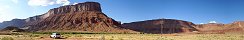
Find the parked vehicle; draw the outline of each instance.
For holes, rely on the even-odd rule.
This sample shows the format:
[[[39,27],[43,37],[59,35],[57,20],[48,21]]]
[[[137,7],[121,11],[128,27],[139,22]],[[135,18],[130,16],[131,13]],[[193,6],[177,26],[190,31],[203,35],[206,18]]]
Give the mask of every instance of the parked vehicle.
[[[52,35],[50,35],[50,38],[61,38],[61,35],[58,33],[52,33]]]

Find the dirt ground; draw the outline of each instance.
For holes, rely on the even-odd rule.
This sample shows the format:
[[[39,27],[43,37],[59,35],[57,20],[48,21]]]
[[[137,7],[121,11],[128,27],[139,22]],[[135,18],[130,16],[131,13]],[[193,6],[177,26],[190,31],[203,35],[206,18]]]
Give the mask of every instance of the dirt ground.
[[[56,39],[50,38],[48,34],[31,34],[27,35],[0,35],[0,38],[3,39],[5,37],[10,37],[14,39],[15,40],[243,40],[244,38],[244,34],[63,34],[61,39]]]

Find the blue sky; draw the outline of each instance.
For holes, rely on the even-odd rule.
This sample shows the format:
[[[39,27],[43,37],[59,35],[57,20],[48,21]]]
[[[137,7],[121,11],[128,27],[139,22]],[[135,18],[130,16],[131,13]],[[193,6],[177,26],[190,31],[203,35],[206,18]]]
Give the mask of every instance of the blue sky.
[[[46,12],[50,9],[65,5],[71,5],[75,3],[79,3],[87,1],[93,1],[98,2],[101,4],[103,12],[110,17],[118,21],[125,23],[137,21],[141,21],[146,20],[163,18],[170,19],[175,19],[189,21],[197,24],[202,23],[206,23],[211,21],[215,21],[219,23],[230,23],[234,21],[237,21],[244,20],[244,0],[0,0],[0,22],[4,21],[8,21],[15,18],[24,19],[33,16],[42,14]]]

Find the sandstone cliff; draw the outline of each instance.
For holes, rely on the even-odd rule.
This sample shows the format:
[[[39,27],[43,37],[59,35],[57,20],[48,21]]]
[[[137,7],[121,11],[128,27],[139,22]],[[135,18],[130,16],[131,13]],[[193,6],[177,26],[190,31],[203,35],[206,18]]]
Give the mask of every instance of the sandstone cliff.
[[[196,28],[201,32],[220,32],[224,33],[225,32],[238,32],[242,31],[240,32],[244,31],[244,21],[237,21],[232,23],[226,24],[215,23],[203,24],[199,24],[196,26],[194,27]]]
[[[75,5],[71,5],[63,6],[49,10],[48,12],[42,15],[38,16],[31,17],[25,21],[27,21],[29,23],[25,26],[30,28],[29,29],[29,31],[60,31],[67,31],[72,32],[70,31],[87,32],[118,32],[116,33],[123,32],[134,32],[134,31],[123,29],[122,29],[119,27],[121,24],[111,18],[107,16],[103,13],[102,12],[101,8],[99,3],[95,2],[87,2],[83,3],[80,3]]]
[[[27,22],[32,22],[38,20],[44,19],[50,16],[50,15],[61,14],[71,13],[85,11],[97,11],[102,12],[101,8],[99,3],[95,2],[87,2],[83,3],[79,3],[75,5],[71,5],[63,6],[56,8],[51,9],[47,12],[41,15],[39,15],[27,18],[26,21]]]
[[[126,23],[122,24],[122,27],[125,28],[141,32],[148,33],[174,33],[189,32],[196,31],[198,30],[193,27],[194,26],[196,25],[190,22],[180,20],[170,19],[155,19],[153,20],[149,20],[136,22]]]
[[[157,19],[142,21],[128,23],[120,24],[120,22],[118,22],[104,14],[101,9],[100,4],[96,2],[86,2],[82,3],[79,3],[75,5],[71,5],[63,6],[56,8],[51,9],[47,12],[41,15],[39,15],[27,18],[28,19],[14,19],[10,21],[5,21],[2,23],[0,23],[0,28],[3,28],[8,26],[25,27],[24,29],[26,29],[29,31],[37,32],[38,31],[42,32],[47,31],[57,31],[80,32],[114,32],[119,33],[124,32],[122,33],[132,32],[139,31],[137,32],[150,33],[180,33],[197,31],[202,32],[232,32],[239,31],[243,32],[244,30],[244,21],[238,21],[228,24],[208,23],[210,24],[196,24],[196,25],[191,22],[184,21],[180,20],[170,19]],[[132,31],[133,30],[135,31]]]

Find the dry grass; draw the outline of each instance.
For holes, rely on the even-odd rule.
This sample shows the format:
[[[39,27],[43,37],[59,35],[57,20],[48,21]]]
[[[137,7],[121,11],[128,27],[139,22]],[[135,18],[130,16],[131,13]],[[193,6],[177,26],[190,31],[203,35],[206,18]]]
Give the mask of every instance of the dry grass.
[[[61,40],[65,39],[66,40],[240,40],[244,39],[244,34],[65,34],[61,37],[64,39],[58,39],[56,40]],[[0,35],[0,38],[9,37],[11,37],[18,40],[53,40],[51,37],[50,39],[48,34],[30,34],[28,35]]]

